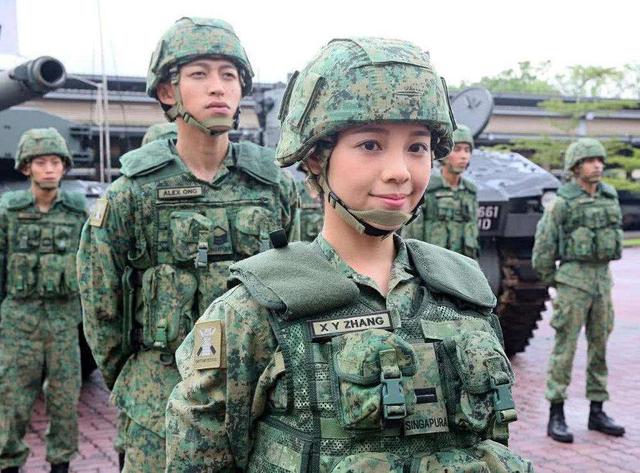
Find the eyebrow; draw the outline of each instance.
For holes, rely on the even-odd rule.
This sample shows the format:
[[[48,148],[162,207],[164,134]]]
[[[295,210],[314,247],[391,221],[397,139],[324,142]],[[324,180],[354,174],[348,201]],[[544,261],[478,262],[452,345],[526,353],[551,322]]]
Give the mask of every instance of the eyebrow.
[[[185,65],[186,66],[197,67],[201,67],[209,69],[213,68],[212,67],[212,65],[205,61],[197,60],[195,61]],[[221,69],[229,68],[236,69],[235,65],[233,63],[229,62],[224,59],[217,59],[224,62],[219,66],[217,66]]]

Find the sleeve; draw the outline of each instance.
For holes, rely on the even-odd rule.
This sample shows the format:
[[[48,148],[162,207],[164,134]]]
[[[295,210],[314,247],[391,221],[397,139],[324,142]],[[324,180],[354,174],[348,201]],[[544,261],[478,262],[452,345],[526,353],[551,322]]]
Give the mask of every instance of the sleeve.
[[[83,312],[83,324],[85,336],[108,387],[112,388],[119,373],[130,354],[122,352],[122,290],[121,279],[127,259],[127,255],[132,239],[131,231],[134,218],[132,209],[132,193],[125,177],[113,184],[102,199],[102,204],[99,200],[91,216],[84,226],[81,234],[77,261],[78,279]],[[102,220],[95,212],[100,205],[104,205]]]
[[[258,380],[273,356],[277,343],[268,324],[266,310],[252,302],[247,292],[240,287],[231,291],[211,305],[176,352],[176,359],[182,380],[174,389],[167,404],[166,421],[167,472],[198,471],[233,472],[246,467],[251,449],[251,433],[256,416],[252,409],[255,399]],[[193,350],[197,342],[196,331],[211,321],[223,321],[222,352],[227,355],[219,368],[196,369],[194,365],[198,350]],[[237,303],[228,303],[229,294]]]
[[[532,265],[542,282],[553,285],[556,269],[556,261],[559,257],[559,237],[561,216],[563,205],[560,198],[556,198],[552,205],[546,209],[537,225],[534,246],[532,256]]]
[[[284,169],[281,173],[280,186],[280,196],[281,200],[280,202],[283,227],[287,233],[288,241],[300,241],[300,199],[297,185],[291,174]]]

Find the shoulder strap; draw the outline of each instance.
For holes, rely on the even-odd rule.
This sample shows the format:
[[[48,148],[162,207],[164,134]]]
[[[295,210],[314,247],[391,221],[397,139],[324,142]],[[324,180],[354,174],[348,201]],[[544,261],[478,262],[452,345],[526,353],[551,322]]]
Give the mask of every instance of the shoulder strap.
[[[444,187],[442,177],[439,175],[433,175],[430,180],[426,191],[427,193],[436,191],[437,190]]]
[[[149,174],[174,162],[176,156],[169,147],[169,140],[156,140],[142,147],[127,153],[120,158],[121,165],[120,172],[127,177],[131,177]]]
[[[26,190],[19,190],[17,191],[13,191],[3,194],[2,199],[0,203],[10,210],[17,210],[25,208],[30,206],[33,202],[33,198],[30,191]]]
[[[84,194],[79,192],[71,191],[64,191],[64,189],[61,193],[61,198],[62,204],[71,210],[80,213],[84,213],[87,206],[87,202]]]
[[[235,153],[236,163],[241,170],[258,180],[267,184],[274,185],[278,183],[280,170],[275,163],[275,154],[274,150],[260,146],[250,142],[243,141],[238,143],[231,143],[232,147]]]
[[[610,198],[617,199],[618,195],[616,189],[612,186],[606,183],[602,182],[600,184],[601,188],[600,189],[602,194],[605,195]]]
[[[572,200],[578,197],[582,194],[582,190],[577,184],[573,182],[569,182],[562,185],[558,190],[557,195],[567,200]]]
[[[282,317],[288,320],[306,317],[350,304],[358,297],[359,291],[356,284],[348,278],[340,274],[324,257],[315,243],[296,242],[279,249],[272,249],[234,264],[230,268],[230,285],[243,283],[254,298],[263,306],[282,313]]]
[[[405,241],[415,266],[426,285],[431,290],[446,294],[483,309],[492,309],[496,304],[497,300],[476,261],[449,250],[427,243],[411,239]]]
[[[462,177],[462,181],[464,184],[465,188],[469,190],[472,193],[477,193],[477,187],[475,183],[471,180],[465,177]]]

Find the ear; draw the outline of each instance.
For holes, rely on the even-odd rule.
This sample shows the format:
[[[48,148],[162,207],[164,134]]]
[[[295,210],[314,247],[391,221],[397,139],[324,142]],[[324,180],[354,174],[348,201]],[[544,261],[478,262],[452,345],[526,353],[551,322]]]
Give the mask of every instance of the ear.
[[[31,164],[29,161],[18,170],[24,175],[28,177],[32,176],[31,175]]]
[[[157,95],[158,99],[161,103],[165,105],[172,106],[176,104],[175,96],[175,92],[174,85],[169,82],[163,82],[158,84],[157,89]]]
[[[317,176],[321,174],[322,170],[322,166],[321,159],[315,151],[311,156],[306,159],[305,163],[310,173]]]

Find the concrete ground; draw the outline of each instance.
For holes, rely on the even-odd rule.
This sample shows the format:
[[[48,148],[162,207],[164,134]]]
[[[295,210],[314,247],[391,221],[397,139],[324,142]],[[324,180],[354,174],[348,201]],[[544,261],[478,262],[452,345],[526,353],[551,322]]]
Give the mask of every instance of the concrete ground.
[[[640,248],[625,249],[623,259],[612,264],[615,282],[614,303],[616,314],[616,325],[609,342],[608,359],[610,370],[609,384],[612,400],[605,404],[605,411],[626,427],[627,433],[623,438],[613,438],[587,430],[588,402],[584,397],[586,344],[582,336],[574,365],[573,378],[566,407],[567,420],[575,435],[575,443],[570,445],[554,442],[546,436],[548,405],[544,398],[545,377],[547,358],[552,346],[554,332],[549,325],[550,312],[547,312],[526,352],[512,359],[517,378],[514,394],[520,420],[512,424],[510,446],[517,452],[533,461],[537,472],[567,473],[572,472],[640,472],[640,403],[637,398],[640,391],[640,271]],[[80,454],[71,464],[73,472],[109,473],[117,471],[117,456],[111,447],[115,431],[115,411],[108,403],[108,393],[98,374],[94,373],[91,381],[84,386],[79,407],[80,421]],[[37,404],[27,441],[34,448],[24,471],[31,473],[48,471],[43,440],[47,423],[41,399]]]

